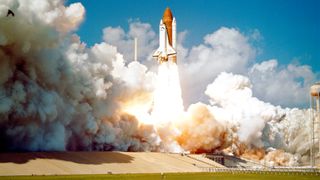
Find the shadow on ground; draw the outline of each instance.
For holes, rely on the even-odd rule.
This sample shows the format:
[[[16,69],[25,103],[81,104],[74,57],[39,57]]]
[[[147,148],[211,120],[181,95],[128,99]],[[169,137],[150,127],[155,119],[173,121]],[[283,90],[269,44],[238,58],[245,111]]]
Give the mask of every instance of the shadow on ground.
[[[92,164],[115,163],[129,163],[135,158],[131,156],[120,152],[72,152],[68,151],[70,152],[30,152],[0,153],[0,163],[10,163],[23,164],[33,160],[40,159],[52,159],[66,161],[83,164]]]

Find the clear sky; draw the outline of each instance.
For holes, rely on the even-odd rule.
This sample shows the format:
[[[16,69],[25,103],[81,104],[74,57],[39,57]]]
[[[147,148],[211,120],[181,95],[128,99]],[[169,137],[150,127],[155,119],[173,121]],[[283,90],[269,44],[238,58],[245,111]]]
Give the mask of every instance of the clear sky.
[[[182,31],[187,30],[189,35],[186,39],[185,44],[186,47],[191,47],[202,42],[205,35],[213,32],[223,26],[236,28],[245,34],[257,29],[263,37],[259,42],[257,46],[263,50],[256,58],[257,62],[273,58],[277,58],[280,63],[284,65],[298,60],[300,64],[310,65],[315,73],[320,73],[320,0],[218,0],[148,0],[70,0],[66,3],[81,2],[86,9],[86,18],[76,33],[80,35],[82,41],[86,42],[89,46],[102,41],[102,29],[109,26],[115,27],[119,26],[128,30],[128,23],[130,19],[138,19],[142,22],[150,23],[153,29],[157,32],[159,20],[161,17],[165,8],[169,6],[177,19],[178,27],[178,31]]]

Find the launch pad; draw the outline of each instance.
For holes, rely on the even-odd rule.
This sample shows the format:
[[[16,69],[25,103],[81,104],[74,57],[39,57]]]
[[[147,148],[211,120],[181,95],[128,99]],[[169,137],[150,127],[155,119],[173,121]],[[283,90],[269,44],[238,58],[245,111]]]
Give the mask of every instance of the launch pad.
[[[299,176],[314,178],[318,177],[320,173],[318,169],[304,169],[282,168],[268,169],[248,161],[234,157],[226,156],[224,160],[225,166],[214,161],[215,160],[221,160],[222,155],[216,156],[201,154],[159,153],[152,152],[25,152],[21,153],[0,153],[0,178],[13,178],[26,177],[28,180],[31,176],[36,178],[38,177],[42,178],[47,177],[52,179],[53,176],[57,178],[72,177],[79,178],[87,177],[90,179],[98,175],[100,179],[106,178],[112,175],[121,177],[125,179],[132,179],[143,176],[144,179],[153,178],[158,178],[166,175],[186,177],[211,178],[215,176],[234,176],[233,178],[252,176],[252,175],[277,176],[286,179],[289,177],[293,178]],[[286,175],[287,177],[283,177],[280,175]]]
[[[65,175],[88,174],[105,174],[150,173],[202,172],[204,168],[222,168],[225,167],[215,162],[200,155],[191,155],[168,153],[138,152],[25,152],[23,153],[0,153],[0,176],[35,175]]]

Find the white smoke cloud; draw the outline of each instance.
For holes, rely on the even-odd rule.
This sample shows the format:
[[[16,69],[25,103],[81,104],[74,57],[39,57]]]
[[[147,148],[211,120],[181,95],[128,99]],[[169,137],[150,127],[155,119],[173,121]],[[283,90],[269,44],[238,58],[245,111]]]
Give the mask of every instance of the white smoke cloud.
[[[149,64],[151,64],[147,62],[152,60],[152,54],[158,43],[158,38],[156,35],[155,31],[153,31],[151,25],[147,23],[143,23],[139,21],[131,21],[129,25],[129,29],[127,33],[120,27],[107,27],[103,29],[103,38],[106,43],[113,45],[119,48],[119,52],[123,54],[125,59],[129,61],[133,61],[134,51],[134,38],[138,38],[138,61]]]
[[[270,121],[273,119],[280,118],[276,116],[278,116],[276,107],[273,106],[267,103],[265,103],[252,96],[251,84],[248,78],[240,75],[236,75],[225,73],[221,73],[214,81],[212,84],[209,84],[205,92],[209,96],[211,100],[211,104],[222,108],[225,113],[228,113],[229,121],[237,123],[239,127],[238,132],[239,140],[249,145],[254,145],[257,147],[262,147],[263,145],[262,140],[261,142],[262,130],[264,129],[266,122]]]
[[[120,111],[121,104],[119,98],[124,93],[128,97],[133,94],[149,94],[152,86],[153,73],[148,73],[146,67],[138,63],[132,63],[125,67],[123,56],[117,52],[117,48],[105,43],[96,44],[92,49],[86,48],[75,35],[70,35],[70,31],[74,30],[83,19],[84,15],[84,7],[78,3],[66,7],[63,5],[64,1],[58,1],[11,1],[1,5],[1,14],[5,14],[10,7],[17,14],[13,17],[1,16],[0,21],[1,46],[0,51],[1,64],[0,105],[1,116],[0,126],[2,139],[1,144],[1,150],[29,150],[33,151],[42,150],[89,150],[93,149],[102,150],[155,150],[160,144],[154,128],[139,124],[136,118]]]
[[[277,60],[273,59],[261,62],[253,65],[250,70],[248,74],[254,85],[253,89],[256,96],[257,96],[266,101],[281,105],[288,107],[297,106],[303,106],[307,104],[308,100],[308,93],[310,85],[314,82],[316,75],[312,71],[310,66],[305,65],[301,65],[289,64],[284,68],[280,68]]]
[[[190,97],[194,98],[186,101],[192,102],[196,102],[199,98],[199,94],[205,90],[206,85],[212,81],[220,72],[225,72],[244,73],[249,62],[252,61],[255,55],[255,51],[248,42],[248,39],[237,30],[232,28],[227,28],[223,27],[209,35],[204,36],[204,42],[197,46],[192,47],[185,61],[183,61],[183,66],[182,71],[184,79],[182,79],[186,93],[185,97]],[[195,81],[190,81],[191,77],[196,75],[199,80]],[[202,95],[202,98],[199,100],[204,100]]]
[[[65,32],[76,29],[82,21],[84,16],[85,10],[81,3],[74,3],[67,7],[64,6],[64,1],[58,0],[49,1],[35,0],[29,0],[21,1],[15,0],[16,5],[11,9],[14,11],[20,16],[24,16],[27,21],[31,24],[36,23],[44,23],[50,26],[54,26],[58,31]],[[32,14],[32,16],[29,15]]]
[[[283,153],[277,152],[265,157],[267,161],[276,161],[275,165],[297,165],[298,162],[307,163],[309,154],[310,144],[310,135],[311,123],[308,110],[303,110],[295,108],[291,109],[288,108],[284,109],[279,106],[274,106],[269,103],[264,102],[252,96],[252,86],[248,78],[240,75],[234,75],[230,73],[221,73],[214,81],[213,83],[209,84],[205,93],[210,97],[211,107],[212,113],[219,122],[228,122],[234,125],[237,129],[235,137],[242,143],[246,144],[247,147],[262,148],[275,148],[285,150],[289,153]],[[278,162],[279,161],[271,158],[276,155],[283,156],[285,162]]]

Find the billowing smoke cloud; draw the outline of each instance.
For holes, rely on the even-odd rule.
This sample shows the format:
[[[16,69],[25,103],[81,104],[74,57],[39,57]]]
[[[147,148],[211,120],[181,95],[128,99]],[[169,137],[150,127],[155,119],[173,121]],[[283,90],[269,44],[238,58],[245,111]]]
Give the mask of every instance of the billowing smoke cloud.
[[[257,31],[247,37],[236,29],[224,27],[206,36],[203,44],[188,49],[182,45],[186,32],[179,33],[178,50],[178,64],[166,63],[158,66],[156,72],[150,56],[157,44],[157,37],[150,24],[135,21],[131,22],[128,33],[119,27],[115,28],[108,27],[103,30],[104,41],[89,48],[73,32],[84,18],[85,9],[79,2],[66,7],[63,0],[50,1],[46,0],[36,1],[12,0],[3,2],[0,6],[0,149],[5,151],[16,150],[36,151],[95,150],[198,152],[224,152],[261,161],[267,161],[269,165],[294,165],[307,162],[310,147],[308,143],[310,124],[307,110],[283,108],[266,102],[270,101],[278,105],[304,105],[302,95],[311,82],[316,78],[309,66],[290,64],[283,69],[279,68],[277,60],[264,61],[251,66],[258,51],[250,45],[250,38],[259,39]],[[139,37],[139,58],[143,64],[130,61],[133,37]],[[12,9],[17,15],[6,17],[7,9]],[[181,94],[188,98],[183,98],[187,103],[183,105]],[[180,89],[180,77],[183,85]],[[303,79],[302,83],[296,79]]]
[[[222,150],[226,148],[232,144],[232,130],[231,126],[227,123],[218,121],[218,120],[210,110],[210,107],[202,103],[198,103],[196,104],[192,104],[188,109],[184,119],[181,123],[179,127],[181,133],[177,139],[180,145],[185,149],[189,151],[197,153],[206,152],[218,151]]]
[[[118,27],[114,28],[110,27],[103,29],[103,38],[106,43],[111,44],[119,48],[119,52],[123,54],[125,59],[129,61],[133,61],[134,49],[133,45],[134,43],[134,38],[138,38],[138,60],[146,64],[151,65],[152,56],[151,52],[155,50],[158,43],[158,38],[156,33],[152,29],[150,24],[146,23],[142,23],[138,21],[132,20],[129,26],[129,31],[126,33],[122,28]]]
[[[312,71],[310,66],[304,65],[290,64],[283,68],[279,68],[278,62],[275,58],[261,63],[254,64],[250,69],[248,75],[252,81],[254,85],[253,89],[255,93],[255,95],[266,101],[286,106],[290,106],[294,105],[299,106],[304,106],[308,99],[309,94],[307,93],[311,84],[315,81],[315,75]],[[296,79],[302,79],[300,81]],[[266,86],[268,90],[266,92]],[[289,90],[292,93],[288,93]]]
[[[148,98],[153,86],[152,83],[154,74],[148,72],[146,67],[138,63],[132,63],[125,67],[123,56],[117,52],[117,48],[105,43],[97,44],[90,49],[80,42],[78,37],[70,34],[84,18],[84,7],[78,3],[65,7],[63,1],[8,1],[1,4],[0,33],[1,40],[0,53],[1,64],[0,87],[0,108],[1,150],[29,150],[33,151],[44,150],[119,150],[128,151],[155,150],[159,144],[158,139],[152,126],[140,124],[136,118],[131,115],[121,112],[121,102],[132,95],[141,94]],[[17,15],[8,17],[4,16],[10,7]]]
[[[290,109],[288,108],[284,109],[279,106],[274,106],[269,103],[264,102],[252,96],[252,84],[248,78],[240,75],[234,75],[230,73],[221,73],[214,81],[213,83],[209,84],[205,92],[210,97],[210,101],[212,114],[216,115],[216,119],[221,122],[228,122],[236,126],[237,130],[234,136],[237,142],[234,144],[236,148],[230,151],[240,155],[242,154],[248,157],[258,153],[264,153],[265,150],[270,150],[271,155],[266,156],[267,161],[273,159],[272,165],[284,165],[284,162],[278,162],[271,157],[282,154],[285,159],[286,165],[296,165],[300,162],[307,163],[310,146],[310,135],[311,123],[308,110]],[[279,151],[274,152],[274,148],[287,151],[287,153]],[[263,155],[257,159],[263,161]],[[260,149],[259,151],[252,151],[252,149]],[[261,152],[261,148],[266,149]]]

